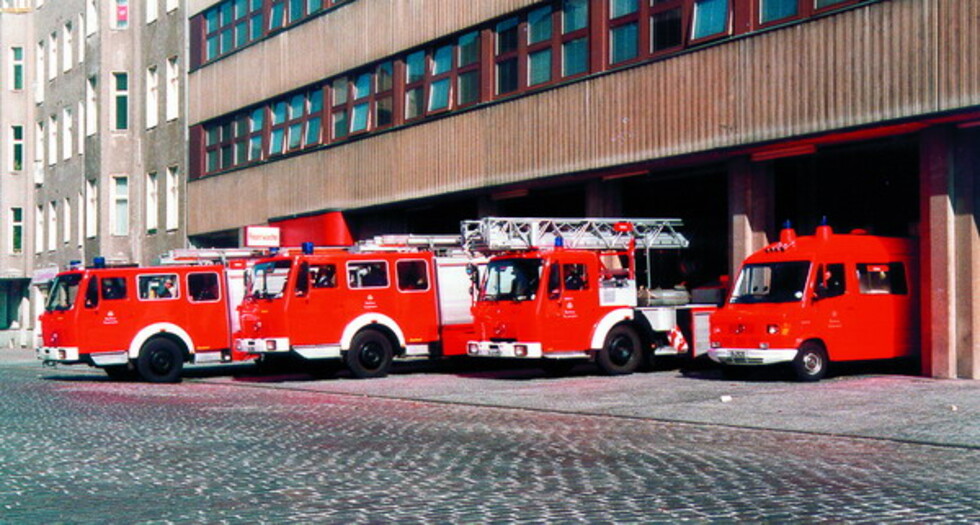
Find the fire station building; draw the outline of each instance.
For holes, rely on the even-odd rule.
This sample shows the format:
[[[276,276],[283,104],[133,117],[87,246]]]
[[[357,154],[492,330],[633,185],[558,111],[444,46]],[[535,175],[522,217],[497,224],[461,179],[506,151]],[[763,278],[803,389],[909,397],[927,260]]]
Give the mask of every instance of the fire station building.
[[[684,260],[688,285],[734,273],[744,257],[777,238],[780,225],[788,219],[801,234],[810,234],[824,216],[835,231],[859,230],[918,239],[921,330],[924,375],[980,379],[980,238],[978,232],[980,153],[980,0],[188,0],[189,21],[187,230],[192,242],[201,246],[238,245],[243,226],[301,221],[316,241],[317,216],[342,209],[357,237],[389,232],[452,233],[460,220],[486,216],[680,217],[692,244]]]

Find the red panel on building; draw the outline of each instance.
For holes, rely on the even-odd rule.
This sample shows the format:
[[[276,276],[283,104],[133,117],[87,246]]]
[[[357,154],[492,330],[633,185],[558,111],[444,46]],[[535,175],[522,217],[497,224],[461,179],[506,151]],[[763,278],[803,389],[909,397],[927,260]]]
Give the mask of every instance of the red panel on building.
[[[338,211],[334,211],[315,215],[279,220],[270,220],[268,225],[279,227],[281,231],[281,242],[283,247],[298,246],[305,242],[311,242],[318,246],[345,246],[355,244],[342,213]]]

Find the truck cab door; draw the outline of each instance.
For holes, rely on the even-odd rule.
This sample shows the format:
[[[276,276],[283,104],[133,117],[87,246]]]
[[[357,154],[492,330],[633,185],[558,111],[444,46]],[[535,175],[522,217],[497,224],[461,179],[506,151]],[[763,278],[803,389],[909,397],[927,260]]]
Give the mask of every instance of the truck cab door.
[[[546,296],[543,308],[544,327],[546,331],[543,335],[544,351],[574,351],[588,349],[592,326],[599,320],[595,318],[596,284],[589,280],[596,272],[591,271],[587,261],[567,257],[554,260],[548,267]]]
[[[129,313],[128,297],[132,291],[126,276],[100,275],[91,277],[86,285],[83,308],[79,315],[79,326],[87,327],[79,338],[86,344],[80,344],[80,351],[111,351],[128,350],[131,336],[135,334],[135,328],[126,324],[132,324],[132,317]]]

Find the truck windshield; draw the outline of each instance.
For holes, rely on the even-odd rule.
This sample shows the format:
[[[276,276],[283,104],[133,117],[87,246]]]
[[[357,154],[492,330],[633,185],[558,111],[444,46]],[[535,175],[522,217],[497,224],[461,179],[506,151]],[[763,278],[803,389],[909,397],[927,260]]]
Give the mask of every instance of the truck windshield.
[[[502,259],[489,262],[481,301],[525,301],[534,299],[539,284],[542,261],[538,259]]]
[[[52,283],[50,292],[45,307],[45,311],[64,311],[69,310],[73,307],[78,293],[79,285],[83,275],[75,273],[62,275],[57,276]]]
[[[252,274],[251,285],[249,289],[249,295],[256,298],[264,298],[268,299],[281,297],[286,286],[287,278],[291,264],[289,260],[282,260],[256,264],[252,270]]]
[[[810,263],[805,261],[764,264],[752,264],[744,266],[739,276],[730,302],[734,304],[765,303],[783,303],[796,302],[803,299],[806,280],[809,271]]]

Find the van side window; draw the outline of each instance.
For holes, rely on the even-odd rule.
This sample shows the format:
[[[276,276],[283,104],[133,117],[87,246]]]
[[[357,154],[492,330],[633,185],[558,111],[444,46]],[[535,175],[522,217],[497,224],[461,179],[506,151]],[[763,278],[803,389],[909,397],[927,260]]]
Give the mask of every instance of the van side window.
[[[388,282],[387,263],[383,261],[374,261],[372,262],[355,262],[349,263],[347,267],[348,281],[350,288],[380,288],[388,286]]]
[[[334,288],[337,286],[336,271],[336,266],[333,264],[324,264],[320,265],[310,265],[310,277],[313,288]]]
[[[99,279],[93,276],[89,278],[85,296],[85,308],[93,308],[99,305],[99,300],[98,285]]]
[[[427,270],[427,263],[423,260],[403,260],[396,263],[398,286],[399,290],[404,291],[418,291],[427,290],[429,286]]]
[[[830,264],[820,267],[817,277],[817,295],[821,298],[829,298],[843,295],[845,291],[845,275],[844,264],[837,263],[835,264]]]
[[[906,295],[908,290],[904,263],[861,263],[856,266],[861,294],[883,294]]]
[[[126,285],[126,281],[124,277],[104,277],[100,280],[101,284],[101,297],[105,300],[116,300],[125,299],[127,295]]]
[[[191,302],[199,302],[214,301],[218,300],[220,296],[218,275],[215,273],[192,273],[187,276],[189,297]]]
[[[138,276],[138,281],[139,299],[144,300],[169,299],[178,297],[178,285],[177,274],[165,274],[143,275]]]

